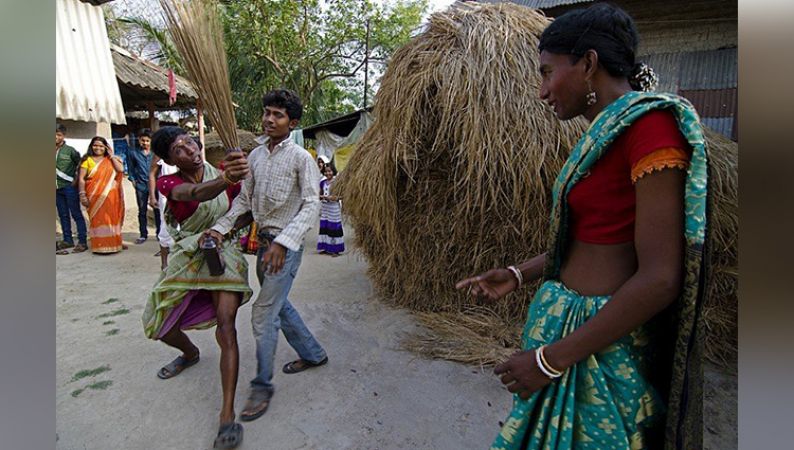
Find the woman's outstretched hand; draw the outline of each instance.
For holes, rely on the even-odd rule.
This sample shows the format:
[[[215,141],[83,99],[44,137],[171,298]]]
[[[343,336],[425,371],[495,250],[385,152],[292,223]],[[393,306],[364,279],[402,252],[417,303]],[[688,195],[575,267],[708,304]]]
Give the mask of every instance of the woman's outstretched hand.
[[[497,375],[501,375],[500,380],[507,388],[509,392],[516,394],[523,400],[527,400],[531,394],[550,384],[552,380],[545,375],[543,373],[537,365],[535,358],[535,349],[531,350],[515,353],[506,361],[496,366],[493,372]]]
[[[468,288],[471,295],[478,299],[485,299],[491,301],[495,301],[503,297],[514,290],[518,287],[518,281],[510,270],[506,269],[493,269],[476,276],[459,281],[455,286],[458,290]]]

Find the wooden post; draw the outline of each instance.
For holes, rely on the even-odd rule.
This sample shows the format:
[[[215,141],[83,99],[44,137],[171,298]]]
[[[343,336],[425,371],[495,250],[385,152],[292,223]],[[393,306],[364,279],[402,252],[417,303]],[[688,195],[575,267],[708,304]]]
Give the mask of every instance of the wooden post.
[[[206,160],[206,154],[204,148],[205,142],[204,123],[203,110],[200,98],[198,99],[196,104],[197,116],[197,124],[199,136],[199,140],[202,145],[202,158]]]
[[[154,107],[154,103],[152,102],[147,102],[148,111],[149,115],[149,127],[152,131],[152,132],[156,131],[155,124]]]
[[[364,82],[363,103],[362,108],[366,108],[367,106],[368,77],[368,62],[369,56],[370,34],[370,21],[369,16],[366,21],[366,38],[365,49],[364,72]]]

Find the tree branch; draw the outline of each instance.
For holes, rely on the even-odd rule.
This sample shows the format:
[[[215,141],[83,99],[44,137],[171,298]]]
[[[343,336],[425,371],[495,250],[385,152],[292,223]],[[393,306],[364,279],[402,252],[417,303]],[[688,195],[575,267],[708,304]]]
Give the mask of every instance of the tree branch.
[[[317,81],[318,85],[322,81],[326,79],[338,77],[350,77],[355,76],[359,69],[365,65],[366,59],[361,61],[357,67],[350,72],[346,73],[335,73],[325,74],[319,77]]]

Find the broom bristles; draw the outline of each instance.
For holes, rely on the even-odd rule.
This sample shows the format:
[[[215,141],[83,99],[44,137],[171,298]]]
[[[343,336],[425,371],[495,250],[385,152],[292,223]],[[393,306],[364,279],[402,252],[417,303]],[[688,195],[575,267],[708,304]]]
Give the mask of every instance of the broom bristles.
[[[184,63],[189,80],[198,94],[204,108],[211,123],[216,130],[227,149],[239,148],[236,119],[232,100],[222,26],[218,15],[216,0],[160,0],[169,33]]]

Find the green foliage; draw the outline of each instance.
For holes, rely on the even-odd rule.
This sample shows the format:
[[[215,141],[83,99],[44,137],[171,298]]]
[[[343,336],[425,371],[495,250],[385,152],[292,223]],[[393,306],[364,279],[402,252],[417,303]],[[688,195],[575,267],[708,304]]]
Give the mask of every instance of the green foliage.
[[[111,370],[110,365],[106,365],[93,369],[88,369],[82,370],[73,375],[71,382],[73,382],[83,378],[91,376],[92,377],[105,372]]]
[[[106,389],[113,384],[113,380],[104,380],[88,385],[87,388],[95,390],[104,390]]]
[[[129,309],[125,308],[121,308],[116,310],[98,315],[97,318],[98,318],[102,319],[126,314],[130,312]]]
[[[220,2],[224,26],[233,100],[238,106],[237,113],[238,127],[258,132],[261,127],[261,96],[273,88],[284,87],[297,91],[304,103],[304,116],[301,122],[305,126],[363,107],[363,73],[367,56],[367,25],[369,21],[369,57],[368,104],[372,100],[377,79],[394,50],[404,44],[419,25],[427,6],[427,0],[408,0],[383,4],[371,1],[319,0],[241,0]],[[179,57],[166,33],[142,19],[125,18],[117,20],[140,30],[162,48],[157,63],[174,69],[176,73],[182,73]]]
[[[132,28],[136,28],[146,35],[150,41],[157,44],[159,50],[152,58],[161,66],[172,69],[177,74],[184,75],[185,73],[181,58],[169,36],[166,30],[157,27],[145,19],[132,17],[125,17],[117,19],[117,21]]]
[[[71,392],[71,396],[75,398],[79,396],[83,392],[87,389],[98,390],[104,390],[113,384],[113,380],[105,380],[93,383],[83,388],[77,389]]]
[[[238,105],[238,122],[244,128],[258,130],[261,122],[261,95],[270,89],[284,87],[295,90],[304,102],[305,111],[302,123],[306,125],[327,119],[362,107],[363,82],[362,78],[367,52],[367,22],[369,22],[369,73],[380,72],[374,66],[383,64],[395,49],[405,43],[418,25],[427,6],[426,0],[412,0],[399,2],[394,5],[381,5],[367,0],[354,2],[339,0],[318,1],[314,0],[295,1],[285,0],[248,0],[225,3],[224,16],[233,92]],[[371,101],[371,87],[376,80],[369,80]]]

